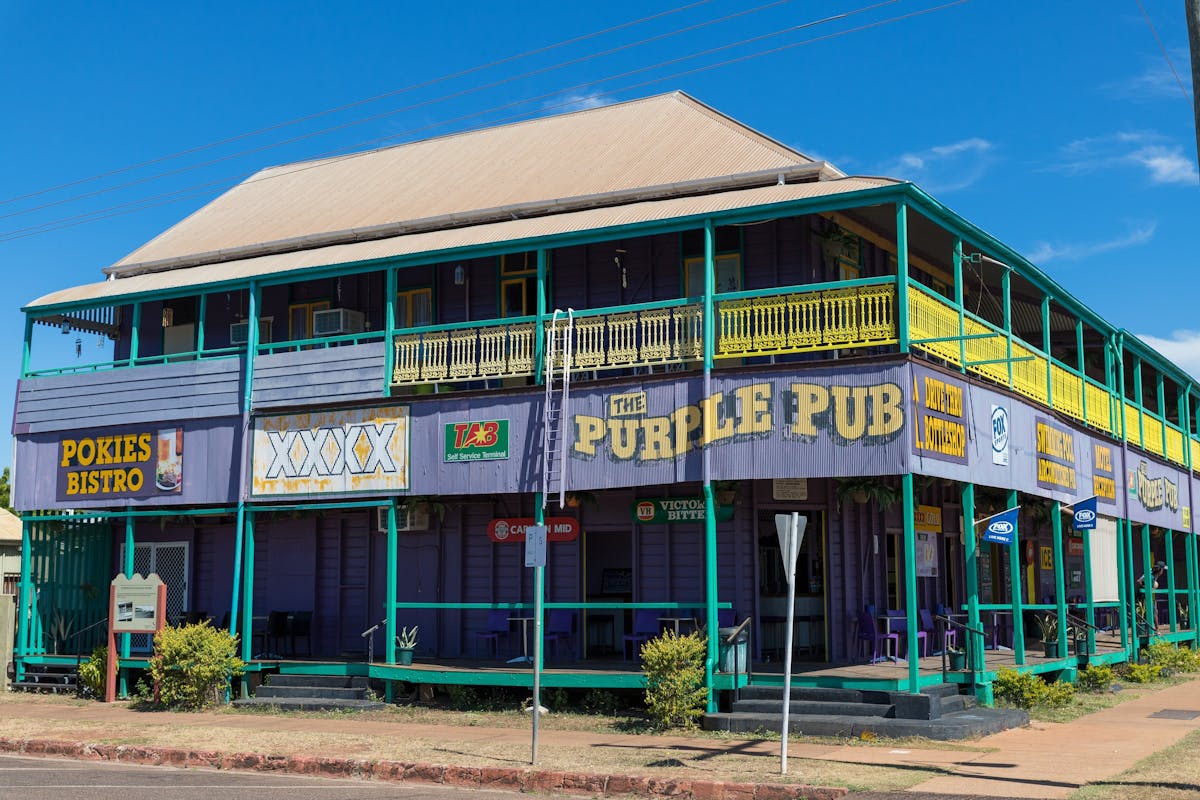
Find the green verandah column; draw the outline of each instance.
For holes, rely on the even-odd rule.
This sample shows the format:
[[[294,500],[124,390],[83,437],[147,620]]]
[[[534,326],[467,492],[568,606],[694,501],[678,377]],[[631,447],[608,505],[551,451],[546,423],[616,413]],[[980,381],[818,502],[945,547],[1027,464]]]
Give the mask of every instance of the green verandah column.
[[[389,501],[387,509],[386,591],[385,614],[385,662],[390,665],[396,663],[396,626],[395,622],[398,585],[398,564],[397,499],[394,495]],[[385,685],[386,698],[390,703],[393,698],[394,682],[389,680]]]
[[[962,486],[963,531],[968,626],[974,631],[980,631],[979,592],[977,546],[975,531],[975,487],[973,483],[967,483]],[[964,637],[971,660],[969,666],[973,673],[972,678],[977,697],[982,700],[990,699],[991,689],[981,685],[981,678],[984,667],[983,651],[984,641],[982,634],[966,631]]]
[[[34,523],[25,518],[22,522],[22,533],[20,557],[20,597],[16,622],[18,633],[16,648],[18,657],[29,655],[30,639],[32,586],[31,573],[31,528]],[[24,680],[24,658],[17,658],[15,668],[17,680]]]
[[[246,634],[241,641],[242,649],[242,660],[248,662],[252,659],[253,627],[253,596],[255,549],[255,513],[253,507],[247,507],[245,517],[243,572],[243,592],[244,602],[242,608],[242,629]],[[243,681],[243,696],[248,696],[248,681]]]
[[[1145,612],[1144,616],[1150,628],[1149,634],[1152,638],[1157,632],[1157,621],[1155,613],[1153,588],[1152,561],[1150,541],[1150,524],[1142,524],[1141,529],[1141,538],[1143,561],[1142,577],[1143,587],[1143,597]]]
[[[1171,529],[1166,529],[1164,533],[1165,555],[1165,563],[1169,566],[1166,574],[1167,602],[1169,629],[1172,633],[1177,632],[1176,607],[1175,576],[1174,561],[1173,533]]]
[[[1118,564],[1118,588],[1119,598],[1118,619],[1121,635],[1121,647],[1127,654],[1129,649],[1129,616],[1128,612],[1129,596],[1129,588],[1127,584],[1127,567],[1124,519],[1117,518],[1116,523],[1117,554]]]
[[[1090,540],[1092,531],[1085,531],[1082,536],[1085,582],[1085,617],[1089,626],[1086,632],[1087,649],[1089,654],[1095,652],[1096,643],[1095,634],[1096,615],[1094,605],[1095,599],[1093,582],[1091,572],[1091,549]]]
[[[906,622],[909,633],[907,637],[909,692],[918,693],[920,689],[919,676],[919,639],[914,633],[919,630],[917,616],[917,595],[915,565],[916,561],[914,477],[910,471],[902,476],[905,582]]]
[[[1130,661],[1136,660],[1139,639],[1138,632],[1139,621],[1136,612],[1137,595],[1135,575],[1134,558],[1133,525],[1132,520],[1124,520],[1125,526],[1125,549],[1126,561],[1124,570],[1128,602],[1129,624],[1131,633],[1128,644],[1127,656]]]
[[[910,323],[909,304],[907,206],[902,199],[896,202],[896,242],[897,264],[897,310],[899,349],[900,353],[908,353],[910,345]],[[957,252],[961,253],[961,246]]]
[[[1188,533],[1185,540],[1185,550],[1188,578],[1188,621],[1191,631],[1195,634],[1200,630],[1200,618],[1196,615],[1199,610],[1197,589],[1200,584],[1197,579],[1197,562],[1196,535]],[[1195,635],[1195,647],[1200,645],[1200,635]]]
[[[703,491],[705,503],[705,576],[706,600],[707,652],[705,662],[705,685],[707,689],[707,710],[711,713],[717,710],[716,698],[713,690],[713,675],[718,656],[717,573],[716,566],[717,551],[716,542],[716,513],[712,487],[711,462],[711,448],[703,448]],[[715,230],[711,219],[706,219],[704,227],[705,278],[704,285],[703,316],[704,357],[703,368],[704,398],[712,397],[711,374],[715,349],[714,304],[713,300],[715,263]]]
[[[389,398],[392,394],[392,384],[395,359],[396,304],[397,294],[397,271],[395,267],[388,266],[385,273],[385,307],[384,336],[385,354],[383,395]]]
[[[1067,606],[1065,592],[1065,568],[1063,556],[1062,505],[1058,500],[1052,502],[1051,507],[1052,538],[1055,573],[1056,613],[1059,622],[1058,633],[1059,654],[1060,658],[1066,658],[1068,654],[1067,631]]]
[[[1022,575],[1020,565],[1020,525],[1014,538],[1013,543],[1008,549],[1012,614],[1012,628],[1014,660],[1017,665],[1024,665],[1026,660],[1024,641],[1022,587]],[[1011,489],[1008,493],[1008,508],[1019,506],[1019,492]]]
[[[134,552],[135,548],[134,535],[135,521],[134,517],[127,513],[125,521],[124,573],[126,578],[132,578],[134,571]],[[120,643],[120,659],[129,659],[131,652],[131,634],[123,634]],[[120,678],[119,685],[119,696],[128,697],[127,669],[121,669],[119,673]]]

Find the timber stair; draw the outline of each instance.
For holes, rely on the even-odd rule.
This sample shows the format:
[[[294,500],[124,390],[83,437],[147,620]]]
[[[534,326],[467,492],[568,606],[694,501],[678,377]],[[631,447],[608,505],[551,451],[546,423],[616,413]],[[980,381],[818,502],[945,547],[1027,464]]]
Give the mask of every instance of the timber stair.
[[[1023,710],[976,708],[974,696],[960,694],[956,684],[944,683],[926,687],[918,694],[895,691],[845,689],[818,687],[792,687],[789,706],[789,732],[795,734],[859,738],[864,734],[896,738],[914,735],[941,740],[972,738],[1027,724],[1029,716]],[[705,729],[744,733],[763,731],[782,732],[782,686],[751,685],[741,689],[739,699],[733,702],[730,712],[706,714],[702,724]]]
[[[14,691],[20,691],[62,693],[75,693],[78,688],[78,674],[75,665],[65,665],[45,664],[43,665],[27,665],[24,671],[24,676],[22,680],[12,680],[9,687]]]
[[[235,700],[232,705],[239,708],[260,708],[265,707],[287,711],[322,711],[329,710],[352,711],[366,711],[383,709],[385,704],[369,698],[367,679],[363,677],[273,674],[268,678],[268,682],[258,687],[254,697]]]

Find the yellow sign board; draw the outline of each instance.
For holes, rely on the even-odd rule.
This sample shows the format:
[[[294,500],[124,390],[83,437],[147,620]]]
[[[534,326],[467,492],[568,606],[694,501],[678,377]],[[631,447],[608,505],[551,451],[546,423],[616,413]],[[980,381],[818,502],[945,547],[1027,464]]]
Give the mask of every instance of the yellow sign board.
[[[1053,548],[1044,546],[1040,548],[1040,558],[1042,570],[1054,570],[1054,563]]]
[[[942,509],[936,506],[918,505],[914,516],[915,524],[915,530],[920,532],[937,533],[942,533]]]

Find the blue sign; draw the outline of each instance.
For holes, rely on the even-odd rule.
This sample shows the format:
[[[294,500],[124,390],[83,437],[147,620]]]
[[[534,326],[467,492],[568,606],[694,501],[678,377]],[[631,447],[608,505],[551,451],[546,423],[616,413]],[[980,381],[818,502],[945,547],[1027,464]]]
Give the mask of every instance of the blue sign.
[[[1017,522],[1019,507],[1015,507],[988,519],[986,527],[982,537],[983,541],[990,542],[1007,546],[1011,546],[1015,540],[1017,531]]]
[[[1096,528],[1097,510],[1097,497],[1094,496],[1085,500],[1076,503],[1073,508],[1073,528],[1076,530],[1093,530]]]

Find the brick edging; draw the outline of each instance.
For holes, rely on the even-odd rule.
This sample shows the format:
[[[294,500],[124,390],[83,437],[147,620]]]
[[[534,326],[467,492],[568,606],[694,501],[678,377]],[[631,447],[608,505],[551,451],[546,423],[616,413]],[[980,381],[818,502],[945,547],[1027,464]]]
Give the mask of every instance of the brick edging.
[[[386,760],[351,759],[192,750],[148,746],[93,744],[84,742],[0,737],[0,752],[37,756],[56,756],[133,764],[289,773],[317,777],[362,779],[419,784],[439,784],[461,788],[550,792],[604,797],[627,796],[681,800],[835,800],[849,794],[846,788],[789,784],[686,780],[526,768],[453,766]]]

